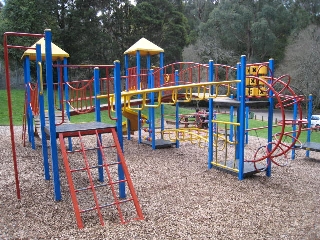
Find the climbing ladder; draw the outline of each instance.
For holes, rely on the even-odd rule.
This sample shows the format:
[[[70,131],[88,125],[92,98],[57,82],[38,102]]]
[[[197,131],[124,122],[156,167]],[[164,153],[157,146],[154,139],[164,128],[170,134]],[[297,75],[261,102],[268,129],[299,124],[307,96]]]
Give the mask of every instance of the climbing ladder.
[[[110,221],[116,220],[118,215],[121,223],[125,223],[131,220],[142,220],[143,216],[124,157],[118,138],[115,127],[93,128],[94,124],[87,123],[88,127],[81,124],[64,124],[69,126],[69,130],[65,131],[66,127],[57,131],[59,138],[66,174],[75,214],[78,227],[83,229],[83,226],[81,214],[91,212],[96,211],[101,225],[104,225],[103,216],[107,215]],[[121,184],[127,184],[128,190],[125,198],[118,196],[119,189]],[[72,150],[67,150],[64,139],[68,137],[72,137]],[[124,174],[124,179],[119,179],[118,171],[121,167]],[[104,172],[107,178],[104,182]],[[111,132],[112,138],[109,137]],[[94,216],[87,216],[91,218]],[[77,125],[77,127],[72,126]]]

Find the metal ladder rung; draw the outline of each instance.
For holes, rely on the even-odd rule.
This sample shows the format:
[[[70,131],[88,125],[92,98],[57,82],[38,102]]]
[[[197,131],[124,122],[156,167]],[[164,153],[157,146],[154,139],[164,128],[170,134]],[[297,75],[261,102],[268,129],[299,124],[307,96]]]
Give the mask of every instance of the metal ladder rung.
[[[126,202],[133,201],[133,198],[128,198],[130,199],[120,200],[120,201],[107,204],[100,205],[99,207],[102,208],[110,207],[111,206],[121,204]]]
[[[96,129],[94,134],[96,137],[97,143],[97,147],[86,149],[83,141],[82,140],[82,134],[87,134],[83,130],[77,131],[81,146],[81,149],[74,151],[67,152],[67,150],[64,139],[64,133],[59,133],[59,139],[68,181],[71,196],[78,227],[83,229],[83,225],[81,217],[81,213],[96,210],[100,220],[101,225],[104,225],[101,209],[110,206],[115,206],[118,212],[120,218],[120,222],[123,223],[128,222],[125,220],[120,204],[127,202],[132,201],[138,217],[134,220],[143,219],[143,215],[132,183],[120,144],[115,128],[111,129],[113,140],[115,145],[109,146],[103,146],[101,141],[100,134],[105,132]],[[80,209],[80,205],[78,204],[77,193],[83,191],[87,191],[91,190],[95,206],[84,209]],[[89,181],[88,186],[75,189],[72,173],[81,171],[87,173]],[[109,186],[111,193],[115,201],[107,204],[100,205],[98,195],[99,191],[95,191],[99,188]],[[81,153],[84,161],[84,167],[74,169],[70,169],[70,165],[68,161],[68,155],[77,152]],[[88,150],[98,150],[102,154],[97,157],[102,157],[102,164],[91,166],[86,154]],[[125,183],[128,184],[130,195],[128,199],[121,199],[124,197],[117,196],[116,192],[117,188],[113,186],[121,183]],[[106,175],[108,179],[100,184],[94,185],[97,183],[92,179],[96,172],[92,172],[91,169],[96,169],[101,168],[106,171]],[[110,172],[109,166],[117,165],[122,167],[124,174],[124,179],[113,181],[116,177],[113,172],[114,168]],[[101,150],[112,147],[117,150],[111,154],[117,154],[118,161],[107,163],[107,153]]]
[[[91,190],[93,188],[91,186],[87,186],[89,187],[86,187],[75,189],[76,194],[78,192],[79,192],[87,190]]]
[[[117,165],[120,163],[118,162],[111,162],[113,163],[99,165],[88,167],[90,168],[82,167],[84,168],[71,169],[71,173],[80,171],[84,171],[88,169],[103,168],[107,166],[108,168],[108,166]]]
[[[91,211],[98,209],[98,207],[96,206],[89,208],[80,210],[80,211],[78,212],[83,213]],[[101,207],[99,207],[99,208],[100,208]]]
[[[85,151],[100,150],[100,148],[98,147],[91,147],[93,148],[89,148],[83,149],[85,150],[80,149],[69,151],[66,152],[69,154],[76,153]],[[111,146],[103,146],[102,149],[114,148],[117,146],[113,145],[109,145]]]
[[[123,180],[112,182],[96,185],[93,186],[94,189],[101,187],[104,187],[110,185],[108,186],[124,182],[127,182],[127,180],[125,179]],[[79,192],[92,189],[92,188],[93,187],[90,186],[86,187],[75,189],[75,192]]]
[[[121,201],[105,204],[97,206],[99,207],[95,206],[90,208],[80,210],[81,213],[92,211],[97,209],[100,208],[100,209],[113,206],[116,205],[118,205],[126,202],[133,201],[133,198],[128,198],[130,199],[120,200]]]

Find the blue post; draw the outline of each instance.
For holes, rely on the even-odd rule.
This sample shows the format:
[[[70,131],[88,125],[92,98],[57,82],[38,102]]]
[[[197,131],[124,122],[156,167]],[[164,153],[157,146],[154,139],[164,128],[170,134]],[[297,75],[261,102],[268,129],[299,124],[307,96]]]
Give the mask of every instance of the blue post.
[[[118,134],[119,143],[121,147],[121,148],[123,152],[123,144],[122,123],[122,114],[121,93],[121,85],[120,66],[120,62],[115,60],[114,65],[115,65],[114,72],[114,82],[115,102],[115,108],[117,121],[116,122],[117,136]],[[120,182],[119,185],[119,194],[120,198],[124,198],[126,197],[125,188],[125,182]],[[119,181],[121,181],[125,179],[123,170],[121,165],[119,163],[118,167],[118,171]]]
[[[149,108],[149,121],[151,124],[150,126],[149,124],[149,129],[151,129],[152,149],[156,149],[156,141],[155,136],[156,138],[155,131],[156,131],[155,126],[155,110],[152,106],[152,108]],[[148,79],[149,77],[149,86],[150,88],[154,88],[154,77],[153,70],[149,70]],[[155,93],[153,92],[149,94],[151,99],[150,98],[151,105],[154,105],[155,101]]]
[[[163,69],[164,65],[164,54],[162,51],[160,54],[160,67],[159,65],[160,69],[160,87],[162,87],[164,83],[164,75],[163,77],[164,71]],[[160,107],[161,121],[161,131],[165,130],[164,129],[164,106],[162,103]],[[162,94],[162,92],[158,93],[161,94]],[[160,137],[163,138],[163,136]]]
[[[25,115],[26,113],[26,119],[28,134],[29,142],[31,142],[32,149],[35,149],[34,131],[33,122],[33,115],[32,110],[30,105],[31,99],[31,94],[29,85],[31,81],[30,76],[30,60],[29,56],[26,56],[24,59],[24,67],[25,85],[27,97],[27,102],[24,104],[27,104],[26,108],[25,111],[26,109]]]
[[[209,101],[209,123],[208,128],[209,126],[208,152],[208,161],[207,166],[208,164],[208,169],[210,169],[212,168],[213,156],[213,148],[214,140],[213,135],[214,137],[213,125],[213,121],[212,123],[213,117],[213,109],[214,111],[213,102],[213,98],[210,98]],[[214,64],[212,60],[210,60],[209,63],[209,77],[208,81],[211,82],[215,81],[214,80]],[[210,86],[210,95],[213,95],[213,86]]]
[[[101,122],[101,118],[100,103],[100,99],[96,96],[100,95],[100,72],[98,67],[95,67],[94,70],[94,91],[95,97],[94,101],[95,105],[95,118],[97,122]]]
[[[140,90],[141,81],[140,70],[141,61],[140,52],[138,49],[136,52],[136,61],[137,69],[136,67],[137,75],[137,90]],[[141,118],[141,112],[142,111],[138,110],[138,143],[141,143],[142,141],[141,134],[141,130],[142,124],[140,120]],[[139,100],[141,97],[141,95],[138,95]]]
[[[44,171],[45,180],[50,180],[50,173],[48,157],[48,149],[47,145],[46,134],[44,130],[45,124],[45,114],[44,103],[43,86],[41,82],[40,81],[40,74],[42,74],[42,72],[40,72],[40,67],[38,63],[42,63],[41,45],[40,44],[36,44],[36,53],[37,81],[38,85],[39,101],[39,109],[40,121],[40,125],[42,148]]]
[[[153,151],[155,148],[156,150],[155,137],[155,123],[154,108],[148,108],[148,118],[149,122],[148,127],[148,132],[149,130],[148,136],[151,137],[151,143]],[[152,76],[153,74],[153,69],[151,72],[151,57],[149,53],[147,56],[147,74],[148,74],[147,78],[148,84],[148,88],[153,88],[154,86],[154,80]],[[153,106],[154,102],[154,93],[147,94],[150,99],[150,102]],[[151,134],[150,132],[151,130]]]
[[[313,104],[313,98],[312,94],[310,94],[308,100],[308,118],[307,116],[308,121],[307,128],[308,128],[307,135],[307,142],[310,142],[311,140],[311,129],[310,131],[311,123],[312,110]],[[310,156],[310,152],[308,149],[306,152],[306,157],[309,157]]]
[[[63,63],[64,66],[63,71],[63,79],[65,86],[65,101],[67,102],[69,99],[69,88],[67,84],[68,82],[68,67],[66,66],[67,64],[67,58],[64,58]],[[66,111],[69,121],[70,119],[70,107],[68,103],[66,103]]]
[[[271,143],[273,139],[272,135],[273,117],[274,100],[273,96],[273,92],[271,89],[269,92],[269,102],[268,121],[268,151],[270,152],[272,149],[272,145]],[[274,59],[269,59],[269,67],[270,71],[268,75],[273,78],[274,74]],[[267,160],[269,164],[266,170],[266,176],[270,177],[271,175],[271,158],[267,159]],[[272,84],[271,80],[269,80],[269,83]]]
[[[175,115],[176,121],[176,129],[179,129],[179,102],[176,102],[176,111]],[[179,74],[178,70],[175,70],[175,85],[178,86],[179,84]],[[176,140],[176,148],[179,148],[180,143],[179,142],[178,137]]]
[[[243,171],[244,173],[244,150],[245,144],[244,146],[245,140],[244,142],[245,130],[245,94],[246,74],[246,56],[242,54],[241,59],[240,79],[241,81],[240,88],[239,93],[240,93],[239,97],[240,103],[239,118],[240,122],[239,137],[239,157],[238,168],[239,166],[238,178],[239,180],[243,180],[244,176]]]
[[[297,112],[297,103],[295,98],[294,103],[293,119],[295,121],[292,125],[292,131],[293,129],[292,138],[292,142],[295,141],[296,135],[296,128]],[[295,157],[295,150],[294,145],[291,152],[291,159],[293,160]]]
[[[57,149],[56,133],[55,116],[54,96],[53,85],[52,61],[52,53],[51,44],[52,40],[51,35],[51,30],[46,28],[45,33],[45,45],[46,67],[46,78],[47,88],[48,108],[49,124],[50,134],[51,154],[52,162],[52,166],[54,186],[54,196],[56,201],[61,200],[60,180],[59,175],[59,169]]]
[[[96,67],[94,69],[94,91],[95,97],[94,101],[95,105],[95,118],[97,122],[101,122],[101,116],[100,103],[100,99],[96,96],[100,95],[100,74],[99,69],[100,68]],[[102,166],[103,164],[102,154],[100,150],[97,150],[98,166]],[[98,169],[99,177],[99,181],[102,182],[104,181],[103,167],[99,167]],[[101,143],[102,141],[101,134],[99,134],[99,139]]]
[[[239,155],[240,149],[239,140],[240,126],[238,126],[236,127],[237,131],[237,136],[236,136],[238,144],[237,143],[235,147],[236,151],[236,159],[239,159]],[[241,65],[239,61],[237,64],[237,80],[241,80]],[[241,83],[237,83],[237,98],[238,102],[240,100],[239,95],[240,97],[241,84],[243,83],[239,82]],[[237,108],[237,123],[240,123],[240,110],[241,109]]]

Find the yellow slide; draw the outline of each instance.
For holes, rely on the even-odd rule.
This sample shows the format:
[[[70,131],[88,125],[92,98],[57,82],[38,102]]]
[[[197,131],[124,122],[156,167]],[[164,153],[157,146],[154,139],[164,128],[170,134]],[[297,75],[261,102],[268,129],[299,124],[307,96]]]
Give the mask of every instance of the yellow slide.
[[[129,120],[130,120],[131,133],[138,130],[138,112],[132,110],[127,108],[125,108],[121,114]],[[123,129],[123,133],[126,134],[127,123],[126,121],[122,123]],[[141,118],[145,120],[147,119],[147,116],[141,114]]]

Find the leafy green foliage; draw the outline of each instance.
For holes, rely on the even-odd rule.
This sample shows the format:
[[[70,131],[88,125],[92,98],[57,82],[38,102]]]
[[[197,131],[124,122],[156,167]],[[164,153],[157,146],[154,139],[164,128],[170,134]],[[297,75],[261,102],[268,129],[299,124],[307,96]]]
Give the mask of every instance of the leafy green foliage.
[[[188,25],[187,20],[183,14],[171,3],[167,0],[154,0],[150,1],[139,1],[135,8],[133,10],[133,31],[137,37],[146,37],[150,41],[163,48],[166,54],[165,61],[166,63],[170,63],[178,61],[182,61],[182,51],[188,42]]]
[[[235,1],[226,0],[217,5],[210,14],[208,21],[201,25],[201,37],[209,35],[215,40],[219,42],[221,48],[227,50],[233,50],[237,57],[246,53],[249,62],[259,62],[266,61],[271,57],[282,58],[282,53],[286,44],[286,40],[289,35],[292,28],[290,24],[291,13],[282,5],[281,1],[242,1],[242,5]]]

